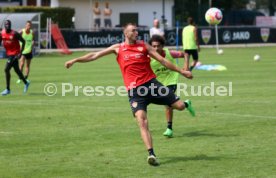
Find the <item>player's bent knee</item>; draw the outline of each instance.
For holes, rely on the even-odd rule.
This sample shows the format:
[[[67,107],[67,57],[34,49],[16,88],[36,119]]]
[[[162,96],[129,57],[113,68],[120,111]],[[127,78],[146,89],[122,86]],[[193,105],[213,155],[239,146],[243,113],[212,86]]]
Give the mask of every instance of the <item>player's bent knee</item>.
[[[5,68],[4,71],[5,73],[9,73],[10,69],[9,68]]]
[[[142,120],[147,120],[146,112],[143,110],[140,110],[136,111],[134,115],[135,115],[135,116],[138,121],[140,120],[144,121]]]
[[[178,101],[172,104],[172,106],[173,108],[181,111],[185,109],[185,106],[183,102],[179,100]]]

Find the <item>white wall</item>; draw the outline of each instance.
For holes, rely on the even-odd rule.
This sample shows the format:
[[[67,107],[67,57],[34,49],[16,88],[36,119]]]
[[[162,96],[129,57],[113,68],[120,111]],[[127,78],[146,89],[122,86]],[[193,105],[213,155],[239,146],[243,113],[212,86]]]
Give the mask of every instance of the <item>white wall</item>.
[[[59,5],[59,1],[57,0],[51,0],[50,6],[53,7],[58,7]]]
[[[0,2],[0,7],[4,7],[15,6],[19,6],[19,2]]]
[[[114,26],[120,23],[120,13],[126,13],[131,12],[129,13],[137,12],[139,17],[138,22],[139,20],[139,25],[143,25],[146,26],[151,27],[153,22],[153,11],[157,11],[156,17],[161,20],[162,12],[162,0],[109,0],[109,5],[112,10],[112,15],[111,19],[112,21],[112,25]],[[59,0],[59,5],[63,7],[71,7],[75,8],[75,27],[78,29],[89,29],[93,26],[92,9],[93,5],[96,0],[77,0],[79,1],[71,0]],[[174,4],[174,0],[165,0],[165,17],[167,20],[169,28],[172,26],[172,8]],[[98,0],[100,4],[100,8],[103,9],[104,7],[105,0]],[[103,26],[103,19],[100,24]]]
[[[85,30],[90,29],[92,22],[92,8],[90,4],[90,0],[77,0],[79,1],[73,0],[59,0],[59,6],[62,7],[70,7],[75,9],[75,28],[78,29],[83,29]]]
[[[135,12],[139,13],[139,17],[138,22],[139,20],[139,25],[143,25],[151,27],[153,22],[153,11],[157,11],[156,17],[161,20],[162,12],[162,0],[115,0],[110,2],[110,6],[113,10],[113,19],[114,25],[119,24],[120,21],[119,16],[120,18],[120,13]],[[172,7],[175,1],[171,0],[165,0],[165,17],[168,21],[168,25],[171,26],[172,24],[172,20],[171,22],[172,16]]]

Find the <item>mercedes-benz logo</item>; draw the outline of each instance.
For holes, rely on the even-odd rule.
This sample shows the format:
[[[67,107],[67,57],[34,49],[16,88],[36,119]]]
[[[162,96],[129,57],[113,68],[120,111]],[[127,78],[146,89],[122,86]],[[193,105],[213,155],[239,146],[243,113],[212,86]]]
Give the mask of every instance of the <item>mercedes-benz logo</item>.
[[[173,46],[174,45],[176,44],[176,36],[175,32],[170,32],[169,34],[168,32],[167,38],[168,44]]]
[[[229,31],[224,31],[223,34],[223,40],[225,43],[229,43],[231,40],[231,32]]]

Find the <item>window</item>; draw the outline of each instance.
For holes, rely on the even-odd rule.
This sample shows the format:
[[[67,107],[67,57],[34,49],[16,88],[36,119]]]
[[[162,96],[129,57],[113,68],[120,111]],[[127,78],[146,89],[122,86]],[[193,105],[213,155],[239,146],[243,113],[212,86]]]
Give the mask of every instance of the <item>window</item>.
[[[124,26],[128,23],[133,23],[137,25],[138,27],[138,13],[120,13],[120,26]]]
[[[30,6],[36,6],[37,4],[37,2],[36,4],[37,0],[27,0],[27,5]],[[50,4],[50,0],[41,0],[41,6],[50,6],[51,2]]]

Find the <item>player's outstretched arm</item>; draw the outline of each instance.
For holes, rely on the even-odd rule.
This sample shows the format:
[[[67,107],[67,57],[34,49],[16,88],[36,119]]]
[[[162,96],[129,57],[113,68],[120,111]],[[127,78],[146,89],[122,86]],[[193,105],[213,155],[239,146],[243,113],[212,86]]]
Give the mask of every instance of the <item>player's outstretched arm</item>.
[[[66,62],[65,61],[65,66],[66,68],[70,68],[74,63],[78,62],[82,63],[91,61],[92,57],[96,54],[92,52],[90,53],[89,53],[83,56],[70,60]]]
[[[118,53],[119,45],[121,44],[116,44],[114,45],[113,45],[105,49],[95,53],[92,52],[80,57],[70,60],[65,63],[65,66],[66,68],[70,68],[73,64],[78,62],[79,63],[83,63],[93,61],[98,59],[102,57],[112,53],[116,54]]]
[[[184,52],[182,51],[170,50],[170,53],[173,58],[184,58]]]
[[[149,54],[149,55],[158,61],[164,66],[169,69],[177,72],[181,74],[185,77],[189,79],[192,79],[193,77],[191,72],[189,71],[185,71],[185,70],[180,68],[176,66],[168,60],[163,57],[156,52],[150,45],[146,44]]]
[[[189,70],[189,56],[188,54],[183,52],[184,51],[180,51],[170,50],[170,53],[173,58],[183,58],[184,60],[184,64],[183,69],[187,71]]]
[[[189,59],[189,54],[188,53],[184,53],[184,67],[183,65],[184,70],[189,70],[189,62],[190,64]]]
[[[200,46],[198,36],[198,32],[196,26],[194,30],[194,34],[195,36],[194,37],[197,45],[198,51],[199,53],[200,51]]]

